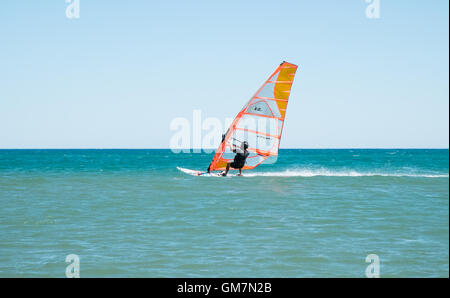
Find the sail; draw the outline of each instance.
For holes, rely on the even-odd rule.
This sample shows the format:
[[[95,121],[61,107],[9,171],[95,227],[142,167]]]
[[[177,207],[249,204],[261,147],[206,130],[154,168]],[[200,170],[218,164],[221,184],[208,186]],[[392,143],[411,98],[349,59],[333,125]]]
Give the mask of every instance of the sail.
[[[228,162],[233,160],[235,155],[234,150],[240,147],[243,141],[247,141],[249,146],[247,150],[250,154],[243,169],[253,169],[263,163],[272,163],[276,160],[284,124],[287,105],[292,84],[297,68],[294,64],[283,62],[265,82],[238,114],[231,124],[214,156],[209,168],[211,171],[218,170],[224,170]]]

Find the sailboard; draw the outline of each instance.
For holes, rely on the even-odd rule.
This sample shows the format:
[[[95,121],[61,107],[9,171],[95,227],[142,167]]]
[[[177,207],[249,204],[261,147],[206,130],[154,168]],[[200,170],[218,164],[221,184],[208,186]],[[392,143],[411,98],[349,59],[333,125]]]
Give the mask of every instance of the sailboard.
[[[211,173],[201,171],[188,169],[180,167],[177,167],[178,170],[189,175],[194,176],[214,177],[222,177],[222,174],[218,172],[209,172]],[[227,175],[230,176],[235,176],[237,175],[229,174]]]
[[[214,175],[214,171],[222,171],[226,169],[227,163],[233,161],[235,154],[235,149],[240,147],[245,140],[248,144],[248,149],[249,155],[246,160],[243,170],[250,170],[255,168],[262,164],[274,163],[278,156],[279,147],[285,120],[287,106],[292,85],[298,66],[287,62],[282,62],[239,112],[222,138],[222,140],[209,166],[210,173],[180,168],[177,168],[181,171],[194,176]]]

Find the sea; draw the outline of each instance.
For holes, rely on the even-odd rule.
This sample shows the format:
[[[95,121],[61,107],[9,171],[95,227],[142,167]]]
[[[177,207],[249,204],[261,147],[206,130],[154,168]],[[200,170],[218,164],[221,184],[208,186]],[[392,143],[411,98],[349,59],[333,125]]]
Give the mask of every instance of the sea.
[[[63,278],[77,271],[80,277],[369,277],[449,277],[449,151],[434,149],[323,149],[281,149],[276,163],[261,166],[251,171],[244,171],[244,177],[196,177],[180,172],[176,167],[205,171],[214,153],[175,153],[170,150],[0,150],[0,277],[50,277]]]

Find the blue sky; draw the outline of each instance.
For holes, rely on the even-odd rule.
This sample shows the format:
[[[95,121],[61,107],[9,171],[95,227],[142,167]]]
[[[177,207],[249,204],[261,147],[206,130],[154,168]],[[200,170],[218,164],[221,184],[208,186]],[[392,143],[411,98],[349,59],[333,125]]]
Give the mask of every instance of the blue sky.
[[[67,3],[63,0],[40,1],[23,0],[3,2],[0,7],[0,148],[167,148],[174,132],[169,129],[170,121],[176,117],[192,118],[193,109],[201,109],[203,117],[232,118],[279,63],[285,60],[299,65],[288,108],[281,148],[449,148],[449,78],[448,1],[402,1],[380,0],[380,19],[367,19],[365,13],[367,3],[363,0],[341,1],[330,0],[314,1],[243,1],[131,1],[81,0],[80,20],[68,19],[65,14]]]

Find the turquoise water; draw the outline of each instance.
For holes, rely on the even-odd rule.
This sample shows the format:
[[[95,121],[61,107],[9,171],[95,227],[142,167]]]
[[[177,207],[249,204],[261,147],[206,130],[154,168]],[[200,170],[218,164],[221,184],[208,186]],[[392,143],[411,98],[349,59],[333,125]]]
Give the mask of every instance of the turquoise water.
[[[242,177],[193,177],[177,171],[176,166],[194,169],[206,169],[212,154],[174,154],[169,150],[0,150],[0,277],[65,277],[66,255],[77,254],[80,258],[80,277],[364,277],[367,264],[364,260],[369,253],[379,255],[381,277],[449,277],[449,150],[281,150],[278,162],[273,165],[264,165]]]

